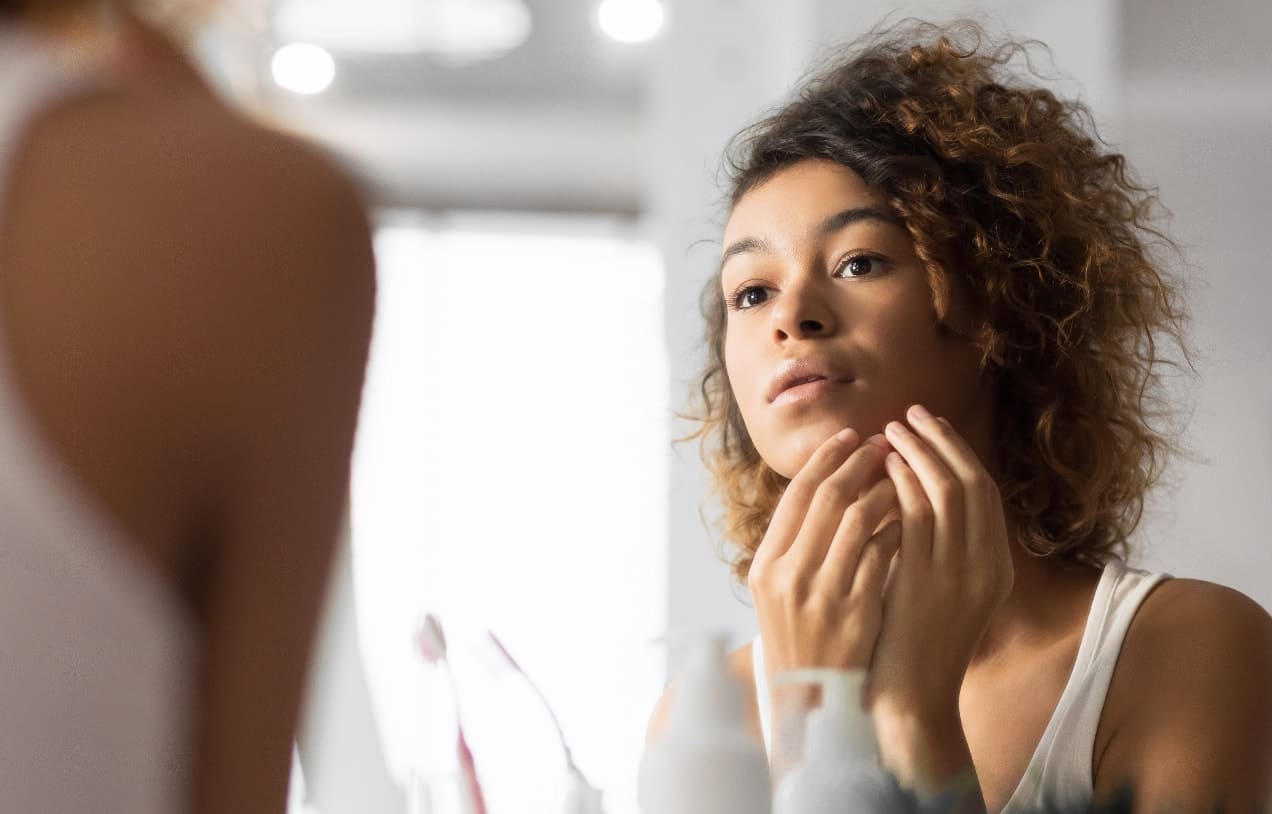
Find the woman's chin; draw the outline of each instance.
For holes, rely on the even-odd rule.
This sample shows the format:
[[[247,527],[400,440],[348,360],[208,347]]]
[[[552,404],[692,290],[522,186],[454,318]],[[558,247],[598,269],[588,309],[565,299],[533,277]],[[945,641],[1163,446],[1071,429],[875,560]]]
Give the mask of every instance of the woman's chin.
[[[864,426],[839,419],[828,418],[820,421],[805,424],[782,439],[782,448],[779,455],[765,456],[774,470],[788,479],[792,479],[806,464],[816,450],[833,436],[845,429],[850,427],[858,433],[861,441],[882,431],[882,426]]]

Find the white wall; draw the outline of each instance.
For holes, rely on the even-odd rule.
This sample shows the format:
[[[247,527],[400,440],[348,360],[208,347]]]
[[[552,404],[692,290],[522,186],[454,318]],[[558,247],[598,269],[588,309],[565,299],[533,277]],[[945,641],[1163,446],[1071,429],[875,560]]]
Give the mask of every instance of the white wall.
[[[1163,203],[1173,213],[1172,232],[1184,246],[1195,317],[1194,340],[1200,353],[1199,378],[1183,401],[1196,409],[1185,440],[1198,460],[1182,460],[1176,468],[1177,489],[1162,492],[1141,537],[1145,565],[1180,575],[1207,579],[1235,587],[1272,609],[1272,549],[1265,539],[1272,524],[1272,426],[1272,325],[1266,311],[1272,296],[1268,218],[1272,168],[1268,153],[1272,140],[1272,58],[1264,36],[1272,22],[1272,5],[1229,2],[1226,12],[1176,0],[1126,0],[1123,11],[1120,126],[1123,147],[1144,178],[1159,185]]]

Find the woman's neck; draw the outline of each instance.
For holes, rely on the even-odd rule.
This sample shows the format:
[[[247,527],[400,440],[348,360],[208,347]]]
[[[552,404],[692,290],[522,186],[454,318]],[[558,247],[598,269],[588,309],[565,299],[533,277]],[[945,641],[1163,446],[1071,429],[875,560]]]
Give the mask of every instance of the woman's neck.
[[[1030,553],[1013,538],[1012,551],[1015,574],[1012,591],[1002,606],[991,619],[969,669],[993,665],[1021,648],[1046,647],[1084,630],[1093,594],[1101,573],[1099,568],[1062,557],[1039,557]]]

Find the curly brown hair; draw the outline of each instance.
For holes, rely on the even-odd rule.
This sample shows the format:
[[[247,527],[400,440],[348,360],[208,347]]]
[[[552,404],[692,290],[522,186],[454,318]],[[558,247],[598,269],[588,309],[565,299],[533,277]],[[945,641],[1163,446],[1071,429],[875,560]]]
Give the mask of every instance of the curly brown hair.
[[[725,156],[732,208],[746,193],[784,168],[814,158],[845,165],[882,194],[907,229],[927,274],[936,314],[945,331],[976,344],[995,384],[995,445],[1004,508],[1016,524],[1019,541],[1036,556],[1063,556],[1099,565],[1115,554],[1125,557],[1148,492],[1175,446],[1161,367],[1193,366],[1185,338],[1186,313],[1179,284],[1164,271],[1157,255],[1177,248],[1153,223],[1160,213],[1156,191],[1135,181],[1126,159],[1098,138],[1088,108],[1023,80],[1014,63],[1040,42],[991,44],[980,25],[964,21],[947,26],[907,21],[869,35],[803,83],[792,102],[735,136]],[[726,310],[717,275],[702,292],[709,360],[699,382],[698,438],[724,507],[725,537],[739,549],[732,568],[743,582],[787,481],[762,460],[747,432],[724,366]],[[957,330],[948,321],[952,286],[965,294],[974,315],[972,330]],[[1182,353],[1178,361],[1167,358],[1162,340]]]

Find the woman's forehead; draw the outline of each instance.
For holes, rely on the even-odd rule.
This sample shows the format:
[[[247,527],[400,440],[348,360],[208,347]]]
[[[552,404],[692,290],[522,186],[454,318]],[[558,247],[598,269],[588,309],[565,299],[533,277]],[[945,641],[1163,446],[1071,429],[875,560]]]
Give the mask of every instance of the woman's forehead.
[[[772,239],[779,236],[787,239],[804,235],[813,236],[826,221],[839,213],[851,211],[868,211],[899,224],[882,194],[869,186],[852,170],[839,164],[824,160],[805,160],[780,170],[744,194],[733,208],[725,227],[723,244],[726,248],[736,241],[744,239]]]

